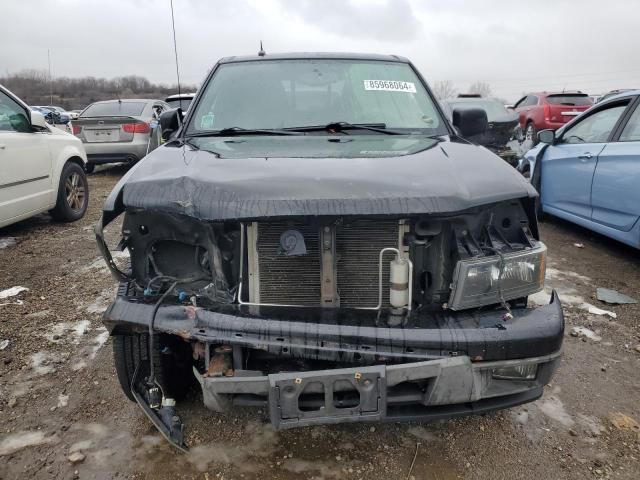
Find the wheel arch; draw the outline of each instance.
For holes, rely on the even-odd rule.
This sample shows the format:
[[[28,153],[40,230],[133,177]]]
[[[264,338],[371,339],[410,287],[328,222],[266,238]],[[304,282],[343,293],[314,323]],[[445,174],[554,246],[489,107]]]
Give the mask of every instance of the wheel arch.
[[[67,159],[65,163],[74,163],[84,169],[85,163],[83,159],[79,156],[78,155],[74,155]],[[63,167],[64,169],[64,164]]]
[[[82,145],[78,146],[70,142],[56,150],[57,144],[52,141],[51,149],[52,157],[52,192],[51,201],[54,205],[58,194],[57,193],[60,183],[60,178],[65,165],[70,162],[78,164],[83,170],[86,162],[86,154]]]

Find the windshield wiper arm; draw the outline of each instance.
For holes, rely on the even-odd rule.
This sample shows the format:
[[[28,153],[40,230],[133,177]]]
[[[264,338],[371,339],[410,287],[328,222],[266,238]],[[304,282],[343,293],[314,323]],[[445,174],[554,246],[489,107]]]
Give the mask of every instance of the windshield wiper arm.
[[[336,122],[333,122],[323,125],[292,127],[284,129],[296,132],[327,131],[332,132],[340,132],[348,130],[366,130],[389,135],[401,135],[405,133],[392,130],[388,130],[385,123],[370,123],[354,124],[343,121]]]
[[[210,130],[190,133],[186,135],[187,138],[202,137],[218,137],[231,136],[254,135],[300,135],[300,133],[292,131],[280,129],[247,129],[240,127],[229,127],[218,130]]]

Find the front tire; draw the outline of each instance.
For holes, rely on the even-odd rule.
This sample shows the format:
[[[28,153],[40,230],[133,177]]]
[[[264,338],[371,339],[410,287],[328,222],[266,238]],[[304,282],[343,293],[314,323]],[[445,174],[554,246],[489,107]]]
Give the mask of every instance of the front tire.
[[[73,162],[67,162],[63,168],[60,178],[56,205],[50,213],[56,221],[71,222],[76,221],[83,217],[88,207],[89,195],[88,183],[84,169],[79,165]]]
[[[155,375],[156,380],[160,385],[166,397],[178,400],[184,398],[195,379],[192,370],[191,349],[190,344],[175,336],[156,333],[154,337],[152,359],[154,363]],[[132,333],[130,334],[116,334],[113,338],[113,346],[114,362],[118,379],[122,390],[129,400],[135,401],[131,389],[136,369],[140,364],[141,370],[137,378],[141,380],[149,375],[149,333]]]

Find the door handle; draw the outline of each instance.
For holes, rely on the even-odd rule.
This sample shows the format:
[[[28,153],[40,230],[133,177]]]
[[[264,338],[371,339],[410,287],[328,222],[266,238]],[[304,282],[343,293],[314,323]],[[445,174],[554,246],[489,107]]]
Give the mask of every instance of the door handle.
[[[5,144],[0,144],[0,150],[5,150],[6,146]]]
[[[579,159],[583,160],[587,160],[592,158],[594,156],[589,152],[583,154],[578,156]]]

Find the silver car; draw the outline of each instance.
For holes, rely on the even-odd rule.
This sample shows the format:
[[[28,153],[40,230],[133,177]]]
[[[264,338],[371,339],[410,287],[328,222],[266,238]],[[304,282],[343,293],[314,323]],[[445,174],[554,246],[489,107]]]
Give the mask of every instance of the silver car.
[[[88,162],[86,166],[87,173],[91,173],[97,164],[122,163],[133,164],[161,144],[161,133],[159,128],[158,119],[163,112],[170,109],[169,105],[160,100],[146,99],[122,99],[96,102],[85,108],[76,120],[72,122],[74,134],[82,140],[87,154]]]

